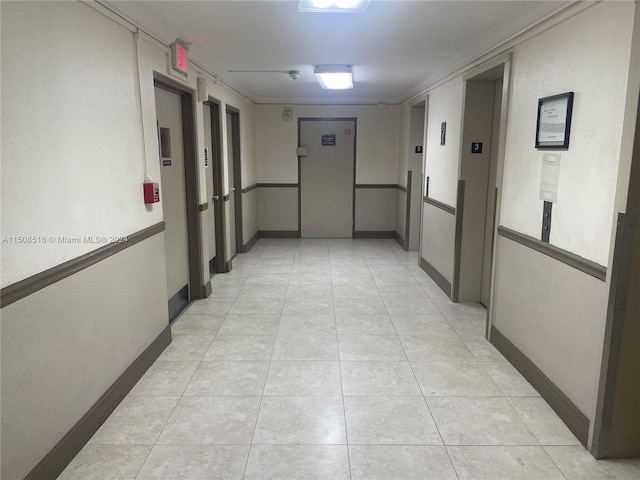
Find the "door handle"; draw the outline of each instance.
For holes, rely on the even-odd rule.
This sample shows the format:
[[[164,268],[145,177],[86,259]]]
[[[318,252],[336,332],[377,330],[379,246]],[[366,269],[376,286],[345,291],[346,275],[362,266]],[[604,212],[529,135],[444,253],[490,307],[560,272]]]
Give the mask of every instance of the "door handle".
[[[213,201],[217,201],[219,200],[219,196],[217,195],[213,195],[212,198]]]
[[[234,187],[232,187],[232,191],[235,192],[236,190],[236,188]]]

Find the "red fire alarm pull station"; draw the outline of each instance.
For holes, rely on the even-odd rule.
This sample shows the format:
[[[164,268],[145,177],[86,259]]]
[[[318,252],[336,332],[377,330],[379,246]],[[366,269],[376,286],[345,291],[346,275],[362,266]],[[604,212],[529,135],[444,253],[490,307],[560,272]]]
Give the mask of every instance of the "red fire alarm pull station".
[[[159,188],[159,184],[150,182],[143,184],[144,200],[145,204],[151,204],[160,202]]]

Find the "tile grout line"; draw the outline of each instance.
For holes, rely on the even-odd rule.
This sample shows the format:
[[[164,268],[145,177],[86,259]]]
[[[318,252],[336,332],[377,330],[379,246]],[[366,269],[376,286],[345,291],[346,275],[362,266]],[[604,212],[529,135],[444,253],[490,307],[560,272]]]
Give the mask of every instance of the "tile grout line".
[[[256,417],[255,421],[252,435],[247,453],[247,457],[244,466],[242,478],[244,479],[246,475],[246,472],[251,454],[254,443],[253,442],[254,440],[260,413],[264,399],[266,386],[268,378],[271,365],[271,361],[273,353],[277,339],[277,329],[276,334],[269,358],[269,362],[266,373],[259,405],[256,413]],[[257,262],[262,258],[263,252]],[[281,313],[282,311],[283,305],[281,308]],[[288,289],[288,282],[287,287]],[[284,300],[283,303],[284,306]],[[278,325],[279,328],[279,322]]]
[[[408,363],[415,380],[421,392],[423,401],[427,409],[442,443],[443,448],[447,455],[448,460],[453,472],[456,476],[456,478],[460,479],[457,469],[456,469],[450,454],[446,446],[446,444],[431,410],[421,385],[416,376],[413,366],[406,353],[404,346],[400,340],[400,337],[397,332],[395,325],[392,320],[392,323],[395,330],[404,353],[407,358]],[[425,291],[425,295],[429,298],[428,292]],[[434,302],[434,306],[439,310],[440,310]]]
[[[345,438],[347,455],[347,461],[349,472],[349,479],[352,480],[352,472],[349,443],[348,429],[347,424],[346,405],[342,373],[342,360],[340,354],[340,348],[337,324],[337,315],[335,307],[335,299],[333,293],[333,276],[330,275],[332,290],[332,298],[334,298],[333,307],[333,313],[336,330],[336,344],[338,356],[338,365],[339,369],[341,393],[342,399],[345,434]],[[331,265],[330,267],[330,273],[331,271]]]

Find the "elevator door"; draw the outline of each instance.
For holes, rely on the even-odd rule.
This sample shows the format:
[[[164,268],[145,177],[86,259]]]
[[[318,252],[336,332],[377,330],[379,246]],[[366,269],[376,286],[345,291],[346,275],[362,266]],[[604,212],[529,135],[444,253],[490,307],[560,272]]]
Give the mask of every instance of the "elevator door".
[[[300,162],[300,195],[301,237],[306,238],[351,238],[353,229],[353,205],[355,138],[355,120],[300,120],[300,146],[307,148],[306,156],[302,156]]]
[[[227,152],[228,190],[229,194],[228,209],[227,214],[229,221],[229,259],[233,258],[237,254],[236,241],[236,226],[235,205],[236,199],[234,172],[234,154],[233,121],[233,117],[231,113],[227,111],[226,116],[227,131],[226,129]]]
[[[185,172],[181,96],[156,86],[155,92],[157,119],[160,139],[161,185],[161,196],[164,220],[166,224],[164,233],[165,241],[165,256],[167,275],[167,290],[170,306],[170,313],[172,317],[175,309],[170,305],[185,305],[189,298],[188,290],[189,278],[189,262]]]

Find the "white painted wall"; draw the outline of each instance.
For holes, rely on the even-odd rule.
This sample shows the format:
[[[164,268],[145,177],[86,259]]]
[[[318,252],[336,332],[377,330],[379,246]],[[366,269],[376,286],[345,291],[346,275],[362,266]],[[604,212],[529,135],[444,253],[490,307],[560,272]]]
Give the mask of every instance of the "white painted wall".
[[[1,286],[6,286],[102,246],[88,243],[57,244],[57,236],[125,236],[162,220],[162,206],[145,207],[142,196],[143,166],[143,148],[134,72],[135,64],[133,35],[130,31],[98,14],[86,6],[74,2],[42,3],[2,2],[2,8],[2,236],[42,236],[47,243],[17,244],[4,242],[2,250]],[[159,180],[157,146],[154,161],[150,163],[150,174]]]
[[[396,183],[399,134],[399,106],[383,105],[371,106],[297,105],[291,106],[293,117],[292,121],[284,121],[281,116],[285,105],[255,105],[255,140],[260,147],[256,152],[257,183],[297,183],[298,178],[296,149],[298,145],[298,117],[338,118],[357,117],[356,174],[356,183],[380,183],[385,184]]]
[[[52,244],[48,237],[85,235],[125,236],[162,221],[162,203],[147,207],[143,202],[144,158],[151,178],[160,181],[153,79],[154,71],[167,75],[167,48],[142,34],[138,42],[140,83],[137,79],[136,52],[133,29],[97,4],[74,2],[1,2],[2,92],[2,236],[44,236],[47,244],[2,243],[1,286],[7,286],[103,246],[92,243]],[[23,478],[167,325],[164,244],[162,233],[2,309],[2,348],[10,357],[3,367],[15,387],[3,391],[3,429],[9,414],[12,434],[3,439],[2,478]],[[211,96],[241,110],[243,185],[255,183],[253,104],[191,65],[186,85],[195,90],[198,74],[207,76]],[[199,203],[206,202],[202,103],[195,105],[199,169]],[[257,227],[254,202],[247,202],[249,224],[244,226],[249,239]],[[55,421],[42,425],[42,412],[60,412]]]
[[[516,47],[513,58],[513,80],[507,137],[501,219],[502,224],[517,231],[539,238],[542,218],[542,201],[538,198],[543,152],[534,148],[538,98],[570,91],[575,92],[569,151],[561,151],[561,161],[558,200],[553,209],[550,243],[603,265],[607,265],[615,190],[620,153],[631,48],[631,39],[635,5],[631,2],[606,2],[590,8],[573,18]]]
[[[554,205],[551,238],[552,244],[611,268],[611,240],[617,208],[624,204],[640,79],[640,59],[638,5],[631,2],[602,2],[595,4],[578,4],[548,24],[538,27],[457,73],[422,95],[429,95],[426,173],[430,178],[430,197],[455,207],[457,179],[460,173],[460,132],[464,74],[503,53],[512,52],[511,89],[507,98],[507,123],[504,165],[498,167],[498,181],[501,192],[497,223],[539,239],[543,206],[539,194],[542,152],[534,148],[538,98],[569,91],[575,91],[570,149],[563,151],[558,202]],[[498,242],[494,281],[492,322],[553,381],[593,421],[594,415],[609,284],[570,270],[555,260],[543,269],[536,253],[502,239]],[[428,260],[445,257],[432,255],[438,250],[432,239],[437,231],[442,245],[446,222],[428,215],[423,218],[423,257]],[[434,265],[449,279],[452,257]],[[447,141],[444,147],[439,145],[440,123],[447,120]],[[453,231],[449,229],[446,244],[453,244]],[[513,298],[533,298],[532,302],[518,303]]]
[[[451,206],[456,207],[456,200],[459,162],[463,91],[462,75],[461,75],[429,92],[429,99],[426,154],[426,169],[425,176],[430,177],[429,190],[429,197]],[[440,145],[441,122],[446,122],[446,145]]]

